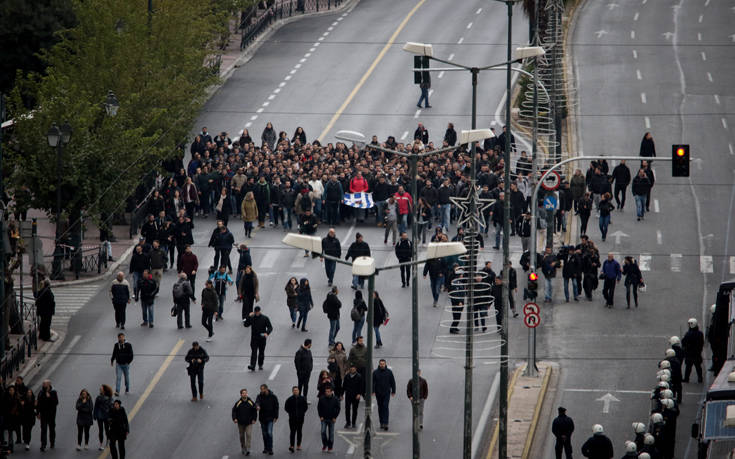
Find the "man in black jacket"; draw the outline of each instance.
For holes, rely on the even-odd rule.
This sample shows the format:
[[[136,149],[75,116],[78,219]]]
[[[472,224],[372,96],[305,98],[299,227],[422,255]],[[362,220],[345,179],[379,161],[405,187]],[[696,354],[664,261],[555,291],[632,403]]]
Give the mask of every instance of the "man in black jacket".
[[[268,317],[262,314],[260,306],[256,306],[246,319],[245,326],[251,326],[251,340],[250,344],[251,350],[251,355],[250,364],[248,367],[251,371],[255,371],[256,358],[257,360],[259,369],[263,371],[264,355],[267,337],[271,334],[273,328]]]
[[[637,220],[639,221],[644,218],[645,213],[647,210],[647,196],[649,196],[652,185],[644,169],[640,169],[632,183],[632,193],[634,197],[636,205]]]
[[[631,175],[630,170],[625,163],[625,160],[620,160],[620,162],[613,170],[611,178],[614,184],[614,196],[618,209],[623,210],[625,204],[627,188],[631,181]],[[623,194],[621,198],[619,198],[619,194]]]
[[[209,245],[215,249],[214,266],[218,268],[220,266],[227,266],[229,275],[233,272],[230,259],[230,255],[234,242],[234,237],[224,224],[218,226],[218,230],[213,233]]]
[[[447,142],[447,146],[453,146],[456,144],[457,140],[457,134],[455,129],[453,123],[448,123],[447,129],[446,129],[443,141]]]
[[[425,279],[428,273],[430,278],[431,290],[433,298],[433,307],[437,307],[441,289],[444,284],[444,274],[445,268],[443,259],[433,258],[426,261],[423,271],[423,276]]]
[[[154,303],[155,297],[159,290],[158,285],[153,278],[148,269],[144,270],[138,285],[142,311],[143,319],[141,326],[147,326],[150,328],[154,328]]]
[[[380,175],[377,182],[370,188],[373,189],[373,197],[374,207],[376,211],[376,226],[383,226],[384,221],[384,210],[385,204],[389,197],[393,195],[394,191],[392,186],[386,181],[385,175]]]
[[[369,245],[363,241],[363,236],[359,231],[356,235],[356,240],[350,246],[345,257],[345,260],[353,259],[353,261],[360,256],[370,257],[371,253]],[[365,278],[353,274],[352,287],[355,290],[364,288],[364,282]]]
[[[349,370],[342,380],[342,389],[344,393],[345,403],[345,420],[346,418],[345,428],[355,427],[360,399],[364,394],[365,389],[363,377],[357,370],[357,367],[354,363],[350,365]]]
[[[691,317],[688,322],[689,329],[682,340],[682,344],[685,358],[684,357],[685,368],[683,382],[689,382],[689,378],[693,365],[696,369],[699,384],[703,381],[702,370],[702,353],[704,345],[704,334],[699,330],[697,320]]]
[[[328,386],[325,389],[325,395],[319,399],[317,409],[321,424],[322,451],[326,450],[331,453],[333,451],[334,437],[334,426],[337,418],[340,412],[340,400],[334,395],[332,387]]]
[[[40,319],[39,330],[39,339],[46,341],[52,341],[51,328],[52,317],[55,313],[55,298],[50,286],[50,279],[45,279],[42,284],[42,288],[38,293],[35,300],[37,313]]]
[[[334,347],[336,336],[340,328],[340,321],[339,323],[340,315],[341,303],[338,297],[338,287],[333,286],[327,296],[323,304],[323,311],[327,316],[330,323],[330,327],[328,341],[330,348]]]
[[[396,385],[394,376],[391,370],[387,366],[386,359],[380,359],[378,368],[374,370],[372,375],[373,381],[373,394],[376,398],[378,407],[380,426],[382,430],[388,430],[389,422],[389,407],[390,397],[395,397],[396,391]]]
[[[335,228],[330,228],[327,236],[322,239],[322,250],[325,255],[337,258],[341,258],[341,247],[339,239],[336,236]],[[322,258],[324,262],[325,270],[328,281],[328,286],[332,286],[334,278],[334,274],[336,269],[336,261]]]
[[[205,349],[199,346],[199,342],[195,341],[192,344],[192,348],[188,351],[185,357],[185,360],[188,364],[187,371],[190,377],[190,382],[192,394],[192,401],[197,402],[197,385],[195,384],[198,379],[199,399],[203,399],[204,369],[205,364],[209,361],[209,357]]]
[[[248,397],[248,393],[246,389],[241,389],[240,394],[240,398],[235,404],[232,409],[232,420],[238,427],[242,455],[249,455],[250,451],[252,436],[252,426],[257,420],[257,409],[253,400]]]
[[[614,454],[612,443],[608,437],[604,435],[602,425],[596,424],[592,427],[593,434],[583,445],[581,449],[582,455],[590,459],[612,459]]]
[[[137,245],[130,260],[129,268],[129,272],[133,277],[134,298],[137,303],[139,296],[139,282],[145,270],[150,268],[150,258],[143,252],[143,248],[141,245]]]
[[[332,225],[337,225],[339,222],[339,207],[344,195],[342,185],[337,179],[337,175],[332,175],[329,181],[326,183],[323,195],[326,208],[326,216],[327,224]]]
[[[297,373],[298,387],[297,387],[299,391],[305,398],[307,395],[310,377],[310,375],[313,369],[313,358],[311,353],[312,339],[306,339],[303,344],[296,353],[294,359],[295,368]]]
[[[41,452],[45,451],[47,442],[47,431],[51,449],[55,448],[55,441],[56,437],[55,426],[56,415],[58,403],[58,396],[56,391],[51,387],[51,381],[47,379],[43,381],[41,389],[37,397],[36,406],[37,414],[40,420],[41,428]]]
[[[302,435],[302,429],[306,412],[308,409],[308,404],[305,397],[300,394],[298,387],[293,386],[292,391],[292,395],[285,402],[284,409],[289,416],[289,427],[290,431],[289,440],[290,442],[289,451],[293,453],[295,451],[294,446],[296,443],[296,449],[301,451]]]
[[[256,399],[256,405],[259,415],[264,445],[264,454],[273,455],[273,425],[278,419],[279,403],[277,398],[270,390],[266,384],[260,385],[260,393]]]
[[[566,409],[563,407],[558,407],[558,416],[553,420],[552,427],[552,434],[556,437],[555,448],[555,453],[556,459],[561,459],[562,449],[564,450],[566,459],[572,459],[572,453],[571,436],[574,430],[574,424],[572,419],[566,415]]]
[[[402,232],[400,235],[400,239],[395,248],[395,253],[399,263],[403,263],[411,261],[412,255],[412,242],[409,240],[406,232]],[[405,265],[400,267],[402,287],[407,287],[410,283],[410,265]]]
[[[111,366],[114,366],[117,362],[116,371],[116,383],[115,396],[119,396],[121,381],[121,377],[124,375],[126,389],[125,393],[129,393],[130,388],[129,381],[129,367],[133,360],[134,356],[132,345],[125,340],[125,333],[118,333],[118,342],[115,344],[111,358]]]
[[[650,212],[650,202],[651,190],[655,183],[655,178],[654,173],[648,161],[641,161],[641,169],[643,169],[650,183],[651,189],[649,189],[646,198],[646,212]]]

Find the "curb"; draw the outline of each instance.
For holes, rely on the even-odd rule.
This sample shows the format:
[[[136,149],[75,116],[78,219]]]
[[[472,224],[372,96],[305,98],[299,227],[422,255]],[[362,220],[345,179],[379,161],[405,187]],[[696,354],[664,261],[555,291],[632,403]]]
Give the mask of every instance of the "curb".
[[[544,376],[531,423],[529,428],[529,432],[523,449],[522,459],[528,459],[533,442],[535,439],[535,435],[538,422],[540,418],[540,414],[544,403],[550,379],[553,372],[553,366],[546,364],[546,372]]]
[[[55,355],[67,336],[65,331],[54,331],[58,337],[56,341],[52,342],[44,342],[32,356],[28,358],[21,368],[17,373],[18,376],[22,376],[27,383],[33,380],[41,370],[46,362],[45,358]]]
[[[509,402],[513,392],[518,378],[522,374],[526,367],[526,364],[524,363],[516,369],[513,375],[509,384],[507,398]],[[495,426],[486,457],[487,459],[491,459],[492,453],[496,446],[498,440],[499,432],[499,421],[495,421]]]
[[[98,275],[82,279],[67,281],[52,281],[50,286],[61,288],[77,285],[81,285],[95,282],[103,279],[117,270],[130,255],[134,248],[137,244],[133,243],[130,247],[123,252],[118,258],[118,260],[111,264],[106,271],[101,273]],[[33,285],[29,284],[22,287],[30,289]]]

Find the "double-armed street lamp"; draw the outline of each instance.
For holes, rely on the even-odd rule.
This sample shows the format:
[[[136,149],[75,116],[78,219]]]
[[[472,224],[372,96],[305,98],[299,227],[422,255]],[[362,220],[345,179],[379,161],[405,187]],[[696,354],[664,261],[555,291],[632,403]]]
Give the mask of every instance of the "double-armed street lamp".
[[[375,278],[381,271],[399,268],[403,266],[410,266],[414,267],[431,259],[460,255],[467,251],[463,243],[455,242],[429,243],[427,247],[426,258],[387,266],[380,268],[376,268],[374,258],[363,256],[357,258],[350,262],[324,254],[322,247],[322,239],[316,236],[301,235],[294,233],[287,233],[282,242],[287,245],[315,253],[324,258],[343,264],[351,266],[352,274],[357,276],[368,277],[368,302],[367,321],[368,325],[367,346],[367,367],[365,373],[365,411],[364,434],[364,459],[372,458],[371,438],[373,434],[371,418],[373,357],[373,325]],[[414,402],[418,401],[419,395],[414,391]]]

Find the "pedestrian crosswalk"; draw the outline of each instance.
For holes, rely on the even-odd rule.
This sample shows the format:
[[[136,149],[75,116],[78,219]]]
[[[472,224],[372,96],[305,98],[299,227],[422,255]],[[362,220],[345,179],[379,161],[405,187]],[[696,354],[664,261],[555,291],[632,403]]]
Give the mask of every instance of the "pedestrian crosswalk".
[[[60,286],[52,289],[54,294],[56,304],[55,313],[52,319],[52,329],[59,330],[65,330],[73,316],[81,309],[99,292],[103,285],[107,285],[107,282],[95,282],[95,283],[66,286]]]

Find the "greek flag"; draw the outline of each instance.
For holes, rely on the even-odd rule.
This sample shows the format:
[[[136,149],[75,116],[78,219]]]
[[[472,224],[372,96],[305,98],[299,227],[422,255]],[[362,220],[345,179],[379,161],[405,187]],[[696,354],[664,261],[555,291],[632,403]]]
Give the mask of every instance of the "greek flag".
[[[348,206],[363,209],[372,208],[374,204],[372,196],[372,193],[364,192],[358,193],[345,193],[343,197],[343,203]]]

